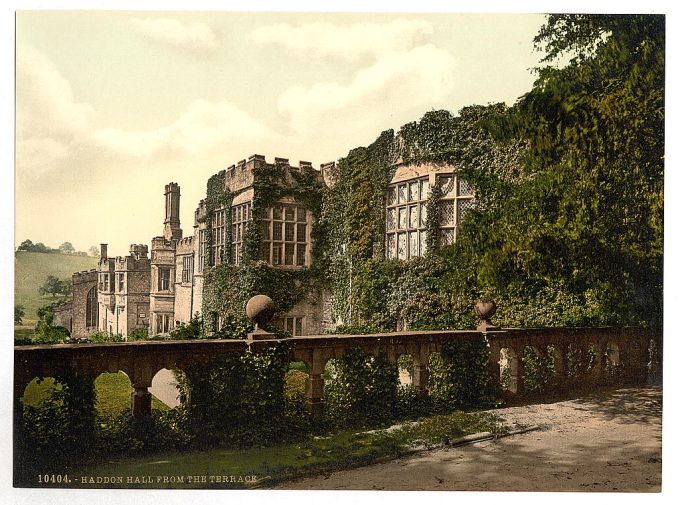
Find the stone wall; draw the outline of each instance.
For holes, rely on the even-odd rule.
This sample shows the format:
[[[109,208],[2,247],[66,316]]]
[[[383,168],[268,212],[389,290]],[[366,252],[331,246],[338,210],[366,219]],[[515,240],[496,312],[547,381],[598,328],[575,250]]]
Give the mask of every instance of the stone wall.
[[[52,305],[53,315],[53,326],[66,328],[71,334],[72,330],[72,302],[65,302]]]
[[[94,304],[97,305],[98,301],[98,294],[97,290],[98,282],[98,274],[96,269],[91,270],[74,273],[72,277],[73,287],[72,312],[72,317],[71,336],[76,339],[85,338],[97,329],[96,323],[99,319],[99,315],[95,313],[95,325],[88,325],[86,317],[87,301],[88,293],[94,288]]]

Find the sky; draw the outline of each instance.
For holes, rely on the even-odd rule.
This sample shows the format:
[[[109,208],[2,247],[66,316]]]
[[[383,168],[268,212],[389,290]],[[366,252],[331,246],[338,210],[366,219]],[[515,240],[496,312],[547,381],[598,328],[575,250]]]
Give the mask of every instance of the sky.
[[[371,143],[381,132],[418,119],[432,109],[459,110],[462,106],[503,101],[510,105],[531,88],[540,57],[531,43],[544,19],[540,14],[340,14],[105,11],[19,11],[16,15],[16,245],[27,239],[56,247],[69,240],[78,251],[106,242],[112,255],[126,255],[130,243],[147,243],[162,232],[164,185],[172,180],[181,186],[181,220],[185,235],[192,234],[193,211],[205,192],[207,177],[253,154],[312,162],[315,167],[344,156],[351,148]]]

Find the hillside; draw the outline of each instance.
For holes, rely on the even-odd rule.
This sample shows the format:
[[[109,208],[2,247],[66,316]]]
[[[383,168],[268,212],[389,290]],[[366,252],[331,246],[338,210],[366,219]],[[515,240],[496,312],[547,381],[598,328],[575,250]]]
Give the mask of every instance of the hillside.
[[[33,327],[37,321],[37,309],[41,307],[61,300],[63,297],[42,296],[38,293],[38,289],[48,275],[53,275],[63,280],[70,279],[72,274],[77,271],[92,269],[97,266],[98,257],[75,256],[62,254],[51,254],[20,251],[15,253],[15,271],[14,304],[20,304],[25,307],[26,313],[23,319],[23,326]]]

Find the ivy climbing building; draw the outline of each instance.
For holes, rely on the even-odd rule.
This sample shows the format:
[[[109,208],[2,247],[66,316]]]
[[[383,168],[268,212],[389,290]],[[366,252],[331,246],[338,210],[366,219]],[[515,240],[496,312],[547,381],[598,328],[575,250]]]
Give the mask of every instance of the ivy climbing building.
[[[191,233],[184,233],[180,221],[180,186],[173,181],[165,186],[164,200],[165,217],[161,234],[151,239],[150,258],[146,246],[133,245],[127,258],[108,258],[104,245],[97,272],[98,282],[79,304],[90,303],[87,307],[67,307],[73,312],[62,317],[87,317],[87,321],[73,322],[74,338],[86,337],[96,319],[96,330],[124,335],[145,327],[150,335],[164,335],[199,316],[206,332],[219,335],[243,324],[245,302],[254,294],[266,294],[276,302],[278,312],[273,324],[293,335],[313,335],[336,330],[338,326],[397,330],[410,327],[413,317],[401,305],[400,298],[410,296],[399,276],[429,257],[434,251],[457,242],[464,216],[475,204],[472,188],[455,165],[416,154],[423,148],[405,126],[399,134],[385,132],[369,147],[356,149],[340,160],[316,168],[304,160],[292,166],[286,158],[274,158],[273,163],[255,153],[208,178],[205,197],[196,206]],[[97,300],[95,315],[91,311],[93,297]]]

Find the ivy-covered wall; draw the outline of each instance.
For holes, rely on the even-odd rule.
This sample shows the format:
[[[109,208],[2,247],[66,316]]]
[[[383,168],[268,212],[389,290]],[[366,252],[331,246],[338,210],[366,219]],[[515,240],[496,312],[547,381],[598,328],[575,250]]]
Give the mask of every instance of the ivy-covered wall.
[[[245,316],[245,305],[248,299],[256,294],[266,294],[274,300],[280,313],[285,313],[311,293],[318,291],[323,272],[319,255],[325,240],[321,225],[312,226],[312,257],[311,266],[288,268],[274,267],[259,259],[261,231],[257,218],[263,210],[271,207],[282,198],[292,198],[310,212],[314,223],[319,223],[322,204],[323,183],[318,172],[309,167],[291,168],[285,164],[263,164],[252,167],[253,175],[252,225],[246,227],[243,239],[243,252],[240,264],[231,264],[231,205],[238,192],[229,192],[225,182],[226,172],[220,172],[209,180],[207,189],[205,222],[206,230],[210,228],[210,222],[215,211],[221,208],[226,210],[226,230],[224,259],[221,264],[204,269],[203,299],[202,303],[204,320],[208,331],[215,331],[214,316],[219,314],[226,323],[241,324]]]
[[[291,197],[308,208],[314,218],[312,237],[313,260],[309,268],[285,270],[257,261],[260,239],[259,226],[248,227],[242,266],[221,265],[207,272],[204,293],[204,315],[211,311],[242,318],[245,301],[256,292],[270,295],[285,313],[311,293],[331,293],[334,331],[390,331],[407,327],[413,329],[473,328],[477,321],[471,309],[479,298],[495,298],[499,308],[494,322],[503,326],[564,326],[649,323],[647,312],[636,310],[627,293],[606,287],[612,282],[583,282],[583,257],[589,254],[587,250],[578,251],[578,264],[572,261],[575,255],[565,244],[544,236],[534,223],[559,209],[562,196],[555,186],[546,187],[542,173],[546,171],[530,154],[528,137],[509,128],[517,111],[502,104],[465,107],[456,115],[446,111],[429,111],[419,121],[406,124],[397,132],[386,130],[369,146],[353,149],[335,165],[328,188],[314,169],[292,170],[284,165],[262,164],[254,170],[253,215],[282,197]],[[386,192],[398,166],[428,164],[446,171],[454,170],[470,184],[476,198],[458,231],[456,244],[440,247],[438,243],[440,189],[433,185],[427,204],[427,254],[408,261],[384,258]],[[230,202],[228,193],[207,198],[211,201]],[[532,243],[523,244],[524,230],[532,230]]]
[[[427,253],[425,257],[404,261],[385,258],[384,249],[386,192],[399,164],[429,164],[453,168],[475,189],[477,210],[481,210],[497,200],[493,196],[502,190],[501,185],[514,180],[521,175],[520,160],[522,146],[520,142],[502,143],[496,140],[486,122],[506,112],[504,104],[485,107],[476,106],[462,109],[457,117],[446,111],[429,111],[419,121],[405,124],[396,135],[392,130],[385,131],[368,147],[355,149],[337,163],[336,183],[324,199],[323,217],[326,228],[333,231],[329,237],[327,250],[328,284],[334,296],[334,315],[346,326],[388,331],[407,326],[412,328],[429,329],[473,326],[475,322],[471,309],[479,293],[452,274],[461,267],[451,259],[451,246],[440,252],[438,241],[440,188],[433,186],[427,204]]]

